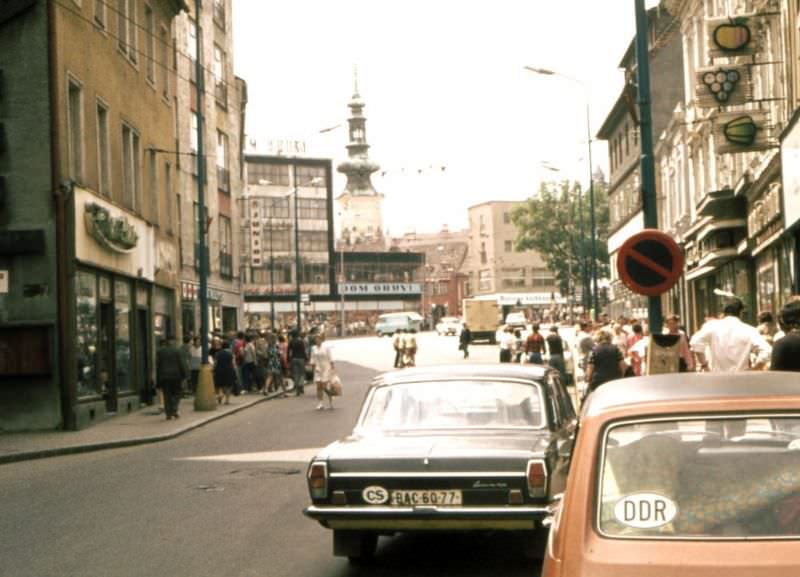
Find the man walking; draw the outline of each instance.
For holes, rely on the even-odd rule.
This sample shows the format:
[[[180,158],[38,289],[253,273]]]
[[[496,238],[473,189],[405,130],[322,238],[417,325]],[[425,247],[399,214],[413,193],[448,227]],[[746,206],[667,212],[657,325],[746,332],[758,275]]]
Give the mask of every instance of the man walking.
[[[558,334],[558,326],[554,325],[550,327],[550,334],[545,338],[549,354],[549,358],[548,365],[558,370],[562,384],[566,386],[570,385],[569,379],[567,374],[564,356],[564,345],[562,337]]]
[[[785,335],[776,341],[772,351],[771,364],[771,370],[794,371],[800,371],[800,300],[794,300],[785,304],[780,313],[780,323]]]
[[[468,348],[471,342],[472,338],[471,332],[467,324],[464,323],[461,331],[459,337],[459,347],[463,352],[463,358],[465,359],[469,358],[469,353]]]
[[[527,356],[527,361],[532,364],[543,365],[543,354],[545,347],[545,340],[539,331],[540,325],[537,323],[533,323],[531,333],[527,338],[525,344],[525,352]]]
[[[295,395],[300,396],[304,394],[305,372],[305,367],[310,357],[307,350],[305,341],[298,330],[294,330],[291,335],[291,339],[288,346],[288,358],[291,376],[294,383]]]
[[[724,318],[708,320],[691,338],[690,346],[702,371],[725,372],[736,372],[751,369],[763,369],[770,359],[771,347],[756,328],[741,321],[740,316],[744,308],[742,301],[736,297],[726,303],[723,310]],[[755,355],[755,359],[751,363],[751,355]],[[705,358],[707,350],[710,358]]]
[[[403,359],[404,329],[397,329],[394,334],[392,338],[393,346],[395,353],[394,368],[401,368]]]
[[[162,347],[158,350],[156,360],[156,372],[158,385],[163,389],[166,418],[168,420],[179,417],[178,409],[181,396],[182,383],[188,376],[188,371],[181,351],[175,344],[174,337],[170,336],[162,343]]]

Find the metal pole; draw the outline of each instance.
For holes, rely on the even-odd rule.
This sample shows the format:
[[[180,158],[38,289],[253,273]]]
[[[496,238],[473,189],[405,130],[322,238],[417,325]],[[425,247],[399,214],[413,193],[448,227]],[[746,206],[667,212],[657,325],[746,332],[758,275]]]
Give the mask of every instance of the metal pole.
[[[654,162],[652,139],[652,127],[650,93],[648,30],[647,15],[644,4],[644,0],[635,0],[636,18],[636,46],[638,79],[638,94],[639,100],[641,156],[640,167],[644,224],[645,229],[658,229],[658,224]],[[648,300],[648,320],[650,335],[661,331],[662,321],[661,300],[659,296],[650,296]]]
[[[197,92],[196,96],[197,122],[197,173],[198,215],[199,249],[199,297],[201,336],[201,361],[202,365],[194,401],[194,410],[215,410],[217,405],[214,395],[212,370],[209,361],[209,347],[208,336],[209,326],[208,303],[208,255],[206,238],[207,232],[207,224],[205,200],[205,181],[206,175],[204,137],[204,96],[205,92],[204,71],[202,64],[202,49],[200,29],[201,15],[201,0],[195,0],[195,21],[197,29],[196,40],[196,56],[195,67]]]
[[[301,315],[301,263],[300,256],[299,233],[298,193],[296,164],[293,164],[292,167],[294,203],[294,217],[295,239],[296,276],[296,288],[297,328],[298,332],[302,330]]]
[[[578,199],[579,225],[580,237],[579,247],[580,267],[582,293],[581,298],[581,304],[583,308],[583,315],[590,308],[589,301],[590,294],[588,276],[588,269],[584,252],[584,242],[585,236],[583,202],[583,191],[579,188]]]
[[[274,286],[274,259],[273,236],[273,218],[274,202],[270,206],[270,214],[269,221],[270,233],[269,237],[270,241],[270,305],[271,325],[271,329],[275,331],[275,309]]]
[[[586,108],[588,151],[589,179],[590,215],[591,239],[591,267],[594,320],[598,320],[599,310],[599,302],[597,274],[597,238],[595,208],[595,201],[593,181],[592,156],[592,139],[590,117],[590,108],[589,95],[587,90],[586,97]]]
[[[345,321],[345,295],[343,286],[345,282],[344,252],[344,243],[340,240],[341,244],[340,253],[340,279],[339,288],[341,303],[341,335],[342,337],[346,336]]]

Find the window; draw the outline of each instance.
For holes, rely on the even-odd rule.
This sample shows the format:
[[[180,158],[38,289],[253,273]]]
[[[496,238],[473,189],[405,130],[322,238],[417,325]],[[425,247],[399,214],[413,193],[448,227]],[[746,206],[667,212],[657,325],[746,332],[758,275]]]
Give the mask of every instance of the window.
[[[138,60],[138,46],[136,16],[136,0],[117,0],[118,22],[118,48],[135,64]]]
[[[95,22],[100,28],[105,29],[107,20],[106,5],[106,0],[95,0],[95,9],[94,18]]]
[[[232,231],[230,218],[220,215],[219,217],[220,257],[220,275],[227,278],[232,277],[233,264],[232,261]]]
[[[216,153],[217,159],[217,185],[219,190],[229,194],[230,190],[230,175],[228,161],[228,135],[218,131],[217,136],[217,149]]]
[[[155,150],[149,149],[147,154],[148,166],[147,184],[148,188],[149,205],[150,220],[154,225],[158,226],[160,221],[159,208],[159,198],[157,186],[157,159]]]
[[[508,240],[504,241],[504,248],[505,252],[512,252],[513,250],[513,243],[511,240]]]
[[[300,230],[299,232],[300,252],[327,252],[328,248],[328,236],[327,231],[306,231]]]
[[[246,167],[248,184],[262,184],[265,180],[268,184],[280,186],[289,186],[289,165],[284,165],[257,163],[247,163]]]
[[[167,28],[162,26],[160,30],[159,46],[161,67],[160,71],[162,95],[169,100],[170,92],[170,87],[169,83],[170,79],[169,72],[170,68],[169,53],[170,36]]]
[[[197,60],[197,26],[195,20],[190,20],[188,33],[186,51],[190,59],[190,65],[194,66],[194,65]]]
[[[78,182],[82,182],[83,172],[83,129],[82,106],[82,88],[74,79],[69,79],[68,84],[67,104],[68,108],[67,115],[68,125],[67,129],[68,133],[68,142],[69,174],[72,179]]]
[[[98,101],[96,110],[97,116],[97,135],[98,157],[98,190],[100,194],[107,197],[111,197],[110,170],[109,126],[108,123],[108,109],[102,102]]]
[[[323,167],[311,166],[297,166],[293,169],[295,170],[296,180],[295,182],[296,186],[311,186],[322,187],[325,183],[325,170]],[[319,181],[314,184],[308,184],[315,179],[319,179]]]
[[[488,291],[492,290],[491,275],[491,270],[480,270],[479,273],[479,291]]]
[[[227,106],[227,85],[225,81],[225,52],[215,43],[213,55],[213,72],[215,88],[215,101],[223,108]]]
[[[327,202],[323,199],[297,198],[298,218],[302,219],[327,220]],[[370,233],[372,228],[370,225],[369,229]]]
[[[511,214],[508,212],[503,212],[503,220],[504,224],[510,224],[511,222]]]
[[[225,6],[225,0],[214,0],[213,5],[213,20],[215,24],[223,30],[225,30],[226,15]]]
[[[264,236],[264,246],[267,252],[287,252],[291,250],[291,230],[287,228],[281,229],[273,229],[271,232],[268,227]]]
[[[145,5],[145,44],[146,72],[147,80],[155,84],[155,30],[154,15],[152,9],[149,5]]]
[[[126,207],[141,212],[140,183],[140,152],[139,135],[133,128],[128,125],[123,123],[122,130],[122,173],[123,177],[122,196],[122,204]]]
[[[173,231],[173,217],[172,172],[172,168],[171,163],[165,161],[164,168],[164,189],[165,193],[164,196],[166,204],[166,231],[171,234]]]

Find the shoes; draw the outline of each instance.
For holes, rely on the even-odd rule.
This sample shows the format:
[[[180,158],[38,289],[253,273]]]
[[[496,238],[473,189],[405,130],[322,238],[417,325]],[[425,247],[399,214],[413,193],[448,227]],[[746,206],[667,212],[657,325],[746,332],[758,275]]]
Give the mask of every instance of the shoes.
[[[317,405],[316,409],[319,410],[324,410],[325,406],[321,403]]]
[[[177,419],[181,416],[177,413],[176,412],[173,416],[173,418]]]

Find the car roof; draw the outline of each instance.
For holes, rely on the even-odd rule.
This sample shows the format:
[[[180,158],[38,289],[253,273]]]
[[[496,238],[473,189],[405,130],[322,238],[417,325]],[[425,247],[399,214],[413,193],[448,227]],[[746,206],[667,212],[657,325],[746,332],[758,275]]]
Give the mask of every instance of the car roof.
[[[447,379],[456,380],[475,378],[519,379],[541,381],[548,372],[548,368],[536,365],[502,364],[496,363],[492,364],[466,363],[462,364],[454,364],[406,368],[385,373],[376,377],[374,383],[378,385],[387,385],[400,383]]]
[[[631,408],[646,404],[662,404],[693,402],[707,400],[717,400],[721,401],[760,397],[772,397],[778,401],[782,398],[793,398],[800,401],[800,375],[796,372],[761,371],[748,371],[739,373],[676,373],[620,379],[600,386],[587,399],[583,414],[588,417],[598,415],[611,410]]]

